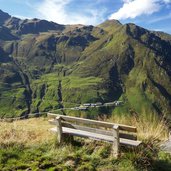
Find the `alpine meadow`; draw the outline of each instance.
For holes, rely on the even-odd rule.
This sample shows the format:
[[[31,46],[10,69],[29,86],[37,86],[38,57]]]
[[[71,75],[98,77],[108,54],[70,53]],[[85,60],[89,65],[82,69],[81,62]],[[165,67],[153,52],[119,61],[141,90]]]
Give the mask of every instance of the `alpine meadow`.
[[[20,19],[12,16],[7,13],[0,10],[0,170],[74,170],[81,171],[86,170],[115,171],[171,171],[171,141],[170,144],[170,154],[162,149],[161,145],[169,139],[169,133],[171,126],[171,35],[160,31],[154,31],[143,28],[133,23],[123,24],[117,20],[108,20],[96,26],[78,24],[68,25],[64,25],[36,18],[32,19]],[[46,116],[48,112],[75,117],[135,126],[137,130],[137,138],[143,142],[138,148],[121,147],[119,159],[112,156],[112,146],[106,142],[93,140],[88,138],[84,139],[76,137],[72,142],[69,141],[62,144],[56,141],[57,137],[49,130],[51,127]],[[12,121],[19,117],[23,118],[16,121]],[[44,115],[39,118],[37,117],[42,114]],[[113,101],[115,105],[110,105]]]

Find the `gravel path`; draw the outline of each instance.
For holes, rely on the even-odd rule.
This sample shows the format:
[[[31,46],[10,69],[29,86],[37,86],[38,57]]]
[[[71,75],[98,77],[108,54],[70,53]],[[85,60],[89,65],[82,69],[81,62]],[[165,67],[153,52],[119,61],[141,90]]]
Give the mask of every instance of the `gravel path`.
[[[161,148],[162,150],[171,154],[171,132],[169,138],[169,139],[161,145]]]
[[[162,150],[171,154],[171,141],[168,141],[166,142],[161,145],[161,148]]]

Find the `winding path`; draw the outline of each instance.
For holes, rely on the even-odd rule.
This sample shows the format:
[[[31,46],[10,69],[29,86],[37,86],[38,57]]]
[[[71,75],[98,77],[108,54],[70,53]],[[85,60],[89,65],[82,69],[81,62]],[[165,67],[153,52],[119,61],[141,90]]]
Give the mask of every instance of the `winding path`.
[[[171,132],[169,138],[169,139],[161,145],[161,149],[166,152],[171,154]]]

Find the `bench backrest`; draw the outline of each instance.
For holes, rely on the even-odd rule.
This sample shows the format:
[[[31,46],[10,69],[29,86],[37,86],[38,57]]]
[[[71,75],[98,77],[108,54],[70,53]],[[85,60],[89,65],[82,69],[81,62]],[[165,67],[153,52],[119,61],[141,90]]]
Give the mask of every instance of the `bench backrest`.
[[[88,119],[75,117],[71,116],[60,115],[58,114],[48,113],[48,116],[52,118],[60,117],[62,122],[61,121],[62,127],[66,127],[76,129],[90,132],[95,133],[111,136],[113,135],[113,132],[111,130],[114,126],[118,126],[119,132],[119,138],[121,138],[133,140],[137,140],[137,138],[136,134],[137,130],[136,127],[132,126],[131,126],[120,124],[113,123],[101,121],[92,120]],[[51,120],[50,122],[55,125],[56,124],[55,120]]]

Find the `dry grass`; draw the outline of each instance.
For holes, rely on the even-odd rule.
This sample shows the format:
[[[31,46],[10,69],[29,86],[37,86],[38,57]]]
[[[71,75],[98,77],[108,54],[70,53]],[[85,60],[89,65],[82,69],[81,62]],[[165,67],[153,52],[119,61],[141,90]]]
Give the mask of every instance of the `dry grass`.
[[[31,118],[31,119],[15,121],[11,123],[1,122],[0,123],[0,145],[17,144],[33,145],[37,143],[44,143],[48,142],[53,139],[54,139],[54,133],[52,133],[48,130],[53,126],[48,123],[48,118]],[[127,116],[129,117],[121,116],[113,116],[113,117],[108,120],[108,121],[116,123],[125,124],[129,125],[136,126],[138,131],[138,139],[142,140],[153,141],[163,141],[168,139],[168,129],[163,119],[159,120],[159,119],[153,116],[148,116],[140,118]]]
[[[144,140],[162,141],[164,141],[168,139],[169,131],[167,124],[164,119],[160,118],[160,119],[154,115],[143,115],[142,117],[130,116],[127,117],[123,116],[114,116],[108,120],[108,121],[116,123],[125,124],[132,126],[136,126],[137,128],[137,134],[139,139]]]
[[[59,146],[55,143],[54,138],[57,138],[48,130],[53,126],[48,123],[48,118],[33,118],[26,120],[15,121],[10,123],[0,122],[0,145],[1,149],[0,154],[0,170],[21,170],[21,168],[25,170],[40,170],[46,170],[50,169],[54,170],[71,170],[68,167],[74,170],[106,170],[103,168],[113,168],[110,170],[142,170],[148,170],[148,168],[156,167],[156,170],[162,170],[159,168],[170,168],[171,164],[166,154],[161,160],[158,156],[158,148],[156,145],[156,140],[162,140],[166,138],[167,132],[167,128],[164,122],[152,117],[145,117],[141,118],[120,116],[116,116],[107,121],[113,122],[120,123],[137,126],[138,130],[138,135],[140,139],[148,141],[142,146],[132,151],[132,149],[123,149],[124,155],[122,153],[119,160],[114,160],[111,157],[111,147],[104,143],[93,143],[89,140],[83,141],[78,139],[78,146],[69,143]],[[160,162],[160,166],[156,165],[161,161],[165,160],[163,166]],[[71,163],[74,166],[70,166]]]
[[[51,126],[46,118],[31,118],[31,119],[15,121],[10,123],[4,122],[0,122],[0,145],[7,145],[5,146],[12,144],[18,144],[33,145],[37,143],[45,143],[49,141],[54,137],[50,131],[47,129],[51,128]]]

